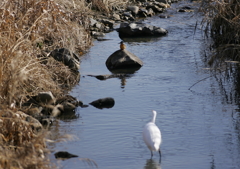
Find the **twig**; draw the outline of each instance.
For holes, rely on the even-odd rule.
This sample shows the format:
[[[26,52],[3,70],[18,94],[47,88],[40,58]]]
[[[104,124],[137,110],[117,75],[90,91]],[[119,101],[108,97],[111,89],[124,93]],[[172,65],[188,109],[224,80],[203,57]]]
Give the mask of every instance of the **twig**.
[[[189,90],[194,86],[200,82],[205,80],[213,76],[213,75],[206,77],[200,80],[195,83],[190,87],[187,89]]]

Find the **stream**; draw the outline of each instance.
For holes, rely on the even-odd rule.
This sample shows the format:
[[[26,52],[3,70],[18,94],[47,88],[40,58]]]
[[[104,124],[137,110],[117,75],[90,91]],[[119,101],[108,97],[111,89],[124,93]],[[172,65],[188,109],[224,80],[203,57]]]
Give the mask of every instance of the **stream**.
[[[77,154],[80,158],[74,158],[63,161],[55,160],[52,153],[51,158],[60,168],[80,169],[85,168],[96,168],[88,164],[86,160],[78,160],[84,158],[94,160],[99,169],[227,169],[240,169],[240,135],[237,126],[238,105],[233,102],[227,102],[221,91],[218,81],[211,73],[206,62],[204,51],[207,46],[203,33],[200,29],[195,29],[196,20],[201,21],[201,15],[190,12],[178,13],[175,9],[182,5],[191,6],[193,3],[181,2],[173,5],[165,14],[169,14],[170,18],[161,18],[157,15],[144,21],[146,23],[167,29],[169,33],[165,36],[156,38],[146,38],[124,39],[127,50],[139,57],[145,63],[139,70],[125,78],[116,78],[101,80],[86,75],[99,75],[112,74],[105,65],[106,59],[119,48],[120,39],[116,31],[106,34],[105,41],[94,41],[94,46],[81,59],[81,76],[80,83],[69,93],[86,104],[100,98],[111,97],[116,101],[114,107],[107,109],[98,109],[90,105],[85,108],[76,108],[77,118],[60,120],[51,127],[53,134],[52,138],[57,139],[63,135],[73,135],[72,139],[48,145],[53,152],[62,151],[67,151],[73,154]],[[162,135],[161,154],[162,152],[161,164],[159,160],[159,154],[155,151],[152,160],[151,155],[142,138],[142,130],[145,124],[152,119],[152,109],[157,111],[156,125],[160,128]]]

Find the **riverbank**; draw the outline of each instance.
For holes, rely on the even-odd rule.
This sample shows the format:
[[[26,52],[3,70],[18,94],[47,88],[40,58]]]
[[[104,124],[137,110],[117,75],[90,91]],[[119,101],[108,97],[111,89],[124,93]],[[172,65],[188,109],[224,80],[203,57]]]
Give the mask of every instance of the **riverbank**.
[[[0,164],[2,168],[50,168],[49,160],[44,156],[48,151],[45,144],[47,132],[42,124],[51,124],[51,119],[64,112],[66,107],[71,107],[71,111],[74,107],[82,104],[70,97],[70,101],[66,103],[62,100],[68,100],[67,93],[71,88],[79,82],[79,73],[77,70],[80,65],[78,58],[89,49],[92,44],[92,37],[98,38],[102,33],[111,31],[112,28],[111,23],[135,20],[136,14],[132,15],[131,9],[125,11],[128,4],[133,5],[129,0],[119,2],[109,1],[108,5],[100,1],[70,1],[58,1],[38,0],[40,1],[29,0],[20,2],[15,0],[6,0],[1,2],[0,6],[1,14],[2,12],[0,29],[1,39],[0,43],[1,47],[0,92],[0,105],[1,109],[0,114],[1,132],[0,146],[1,150],[0,157]],[[146,9],[143,13],[144,17],[153,16],[156,10],[162,10],[153,3],[146,4],[138,1],[138,6]],[[62,60],[57,56],[53,54],[56,49],[64,49],[61,54]],[[115,21],[113,22],[102,18],[110,18]],[[68,105],[64,108],[63,102]]]

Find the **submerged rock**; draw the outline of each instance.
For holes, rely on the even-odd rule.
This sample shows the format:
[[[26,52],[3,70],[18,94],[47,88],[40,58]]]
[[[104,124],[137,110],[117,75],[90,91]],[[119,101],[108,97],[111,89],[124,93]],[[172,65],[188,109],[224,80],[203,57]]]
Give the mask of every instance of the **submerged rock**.
[[[109,70],[121,69],[136,68],[140,68],[143,64],[143,62],[135,55],[125,49],[123,50],[118,50],[114,52],[114,53],[110,55],[106,61],[106,65]]]
[[[113,98],[109,97],[105,98],[102,98],[94,101],[90,103],[89,104],[95,107],[100,109],[105,108],[112,108],[114,106],[115,102]]]

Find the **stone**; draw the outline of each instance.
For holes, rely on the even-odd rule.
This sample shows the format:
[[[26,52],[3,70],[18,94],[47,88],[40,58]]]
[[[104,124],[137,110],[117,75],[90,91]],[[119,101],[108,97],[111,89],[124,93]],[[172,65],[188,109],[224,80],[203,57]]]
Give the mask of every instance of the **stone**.
[[[36,100],[38,103],[45,104],[54,104],[55,102],[55,98],[51,92],[52,91],[47,91],[49,92],[41,92],[37,95]]]
[[[114,25],[115,22],[113,20],[103,19],[100,21],[106,26],[112,29]]]
[[[75,155],[65,151],[58,151],[60,152],[56,152],[54,155],[56,159],[67,159],[75,157],[78,157],[78,155]]]
[[[167,34],[168,32],[168,31],[162,28],[150,25],[143,23],[130,23],[130,24],[125,22],[120,24],[120,28],[118,29],[119,35],[121,38],[124,37],[133,37],[150,36],[162,36]]]
[[[128,6],[127,9],[128,10],[132,12],[132,14],[137,15],[139,10],[139,7],[137,6]]]
[[[140,68],[143,64],[143,62],[135,55],[125,49],[123,50],[118,50],[114,52],[114,53],[110,55],[106,61],[106,65],[109,70],[122,69],[135,68],[133,67]]]
[[[90,103],[89,104],[95,107],[100,109],[105,108],[111,108],[113,107],[115,103],[114,99],[110,97],[105,97],[107,98],[102,98],[94,101]]]
[[[50,55],[51,56],[56,60],[63,63],[64,65],[68,66],[71,70],[78,71],[78,70],[80,67],[80,61],[77,55],[71,52],[68,49],[62,48],[58,49],[56,49],[51,52]]]
[[[159,13],[163,12],[163,8],[161,8],[156,5],[151,5],[146,7],[147,10],[152,9],[155,13]]]

